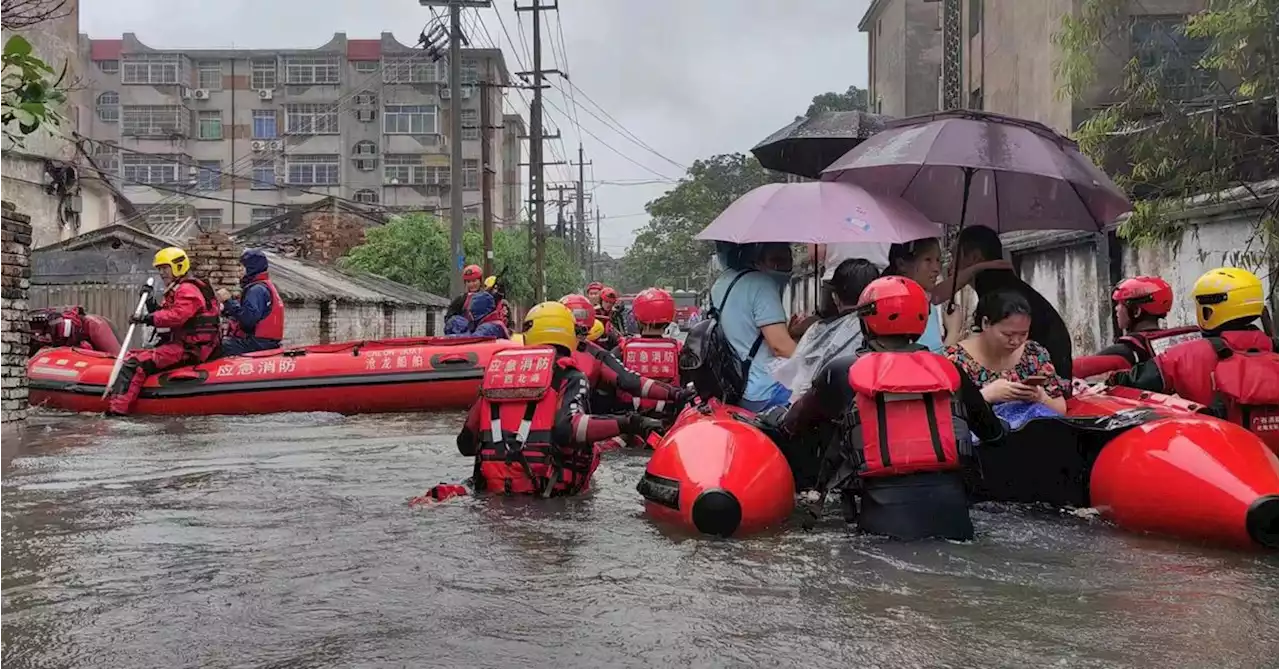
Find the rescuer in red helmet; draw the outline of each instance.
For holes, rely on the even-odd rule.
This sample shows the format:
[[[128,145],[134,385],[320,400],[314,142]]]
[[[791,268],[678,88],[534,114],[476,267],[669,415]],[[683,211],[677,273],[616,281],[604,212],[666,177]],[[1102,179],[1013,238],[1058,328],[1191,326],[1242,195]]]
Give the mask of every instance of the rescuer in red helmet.
[[[1124,357],[1129,366],[1148,360],[1175,344],[1199,337],[1199,329],[1195,325],[1169,328],[1162,327],[1160,321],[1168,315],[1174,302],[1174,291],[1166,281],[1160,277],[1140,276],[1122,280],[1112,293],[1116,322],[1123,334],[1117,339],[1116,343],[1100,351],[1097,355],[1115,355]]]
[[[446,323],[452,316],[467,316],[468,306],[467,302],[470,296],[482,288],[483,278],[483,271],[480,266],[473,264],[465,267],[462,273],[465,289],[465,293],[454,298],[451,302],[445,316]]]
[[[113,356],[119,353],[120,344],[109,322],[102,316],[87,313],[79,306],[32,311],[31,321],[32,339],[32,353],[42,347],[75,347],[102,352]]]
[[[841,489],[847,516],[856,517],[859,530],[908,540],[928,537],[967,540],[974,536],[962,473],[963,461],[972,454],[971,430],[982,441],[999,439],[1004,433],[1003,425],[985,402],[978,387],[949,360],[917,343],[927,325],[932,301],[921,286],[906,277],[888,276],[872,281],[862,293],[855,311],[861,319],[865,342],[861,352],[836,358],[820,369],[809,391],[801,397],[782,420],[785,433],[799,436],[817,420],[838,421],[851,426],[825,455],[819,468],[818,490]],[[852,493],[860,498],[860,512],[853,514]]]

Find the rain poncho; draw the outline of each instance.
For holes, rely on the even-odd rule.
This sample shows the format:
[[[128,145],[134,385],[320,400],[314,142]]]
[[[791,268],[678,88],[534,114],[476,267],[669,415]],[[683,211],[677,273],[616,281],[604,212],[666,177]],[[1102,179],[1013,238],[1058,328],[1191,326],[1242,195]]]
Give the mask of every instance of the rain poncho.
[[[814,376],[822,366],[839,355],[853,353],[862,348],[863,340],[860,320],[856,314],[848,313],[829,321],[820,321],[812,325],[804,334],[791,357],[781,362],[773,372],[774,379],[791,390],[794,397],[807,391]]]

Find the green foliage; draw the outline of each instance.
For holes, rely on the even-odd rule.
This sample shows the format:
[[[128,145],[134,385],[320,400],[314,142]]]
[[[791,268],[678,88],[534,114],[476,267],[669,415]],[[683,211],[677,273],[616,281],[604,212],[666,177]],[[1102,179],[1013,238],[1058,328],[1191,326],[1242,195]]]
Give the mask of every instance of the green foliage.
[[[389,224],[368,230],[365,244],[352,249],[340,262],[345,267],[369,272],[442,296],[448,295],[450,278],[454,270],[450,261],[448,225],[437,218],[422,213],[394,218]],[[493,240],[495,269],[507,282],[509,300],[529,306],[534,296],[534,265],[529,254],[527,229],[495,229]],[[562,240],[548,236],[545,246],[547,293],[551,298],[581,290],[581,272]],[[472,220],[464,233],[464,251],[470,263],[483,264],[483,237],[478,225]]]
[[[1165,45],[1174,52],[1155,67],[1142,67],[1135,55],[1124,64],[1120,83],[1109,92],[1109,105],[1099,110],[1076,130],[1081,149],[1108,172],[1135,200],[1135,210],[1119,233],[1134,243],[1173,243],[1182,236],[1179,226],[1170,223],[1171,215],[1186,207],[1185,197],[1204,194],[1212,201],[1216,194],[1277,175],[1275,101],[1277,85],[1277,4],[1275,0],[1209,0],[1208,10],[1189,16],[1179,32],[1187,38],[1201,41],[1206,49],[1196,64],[1195,77],[1208,84],[1202,95],[1191,101],[1169,83],[1180,80],[1173,60],[1187,58],[1176,40]],[[1084,100],[1098,81],[1098,56],[1118,50],[1114,45],[1129,38],[1125,0],[1084,0],[1077,14],[1066,16],[1054,38],[1061,55],[1054,68],[1062,84],[1060,95]],[[1257,221],[1254,241],[1274,258],[1276,230],[1275,197],[1262,202],[1264,213]]]
[[[63,120],[55,108],[66,101],[65,92],[59,88],[65,79],[66,67],[58,74],[47,64],[35,55],[31,43],[20,35],[11,35],[5,43],[2,56],[3,76],[0,88],[2,103],[0,110],[0,122],[3,126],[3,137],[13,146],[22,146],[25,138],[44,126],[58,126]]]
[[[723,154],[694,162],[677,185],[662,196],[645,205],[652,220],[640,230],[623,260],[622,291],[633,292],[651,286],[669,285],[683,287],[690,277],[705,276],[714,244],[695,240],[694,236],[704,228],[732,202],[752,189],[765,184],[782,180],[781,175],[765,170],[753,157],[743,154]]]
[[[833,111],[869,111],[868,91],[855,86],[850,86],[844,93],[832,92],[823,93],[813,97],[811,104],[805,112],[805,116],[812,116],[820,112]]]

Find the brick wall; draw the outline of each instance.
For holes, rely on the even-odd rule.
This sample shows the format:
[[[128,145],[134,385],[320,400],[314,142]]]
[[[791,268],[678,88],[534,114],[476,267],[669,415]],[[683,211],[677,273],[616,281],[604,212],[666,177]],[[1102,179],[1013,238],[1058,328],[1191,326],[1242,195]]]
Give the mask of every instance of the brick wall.
[[[304,212],[301,223],[304,237],[300,255],[306,259],[326,264],[333,264],[351,249],[364,243],[365,237],[365,225],[360,217],[353,214],[340,212],[336,214],[326,211]]]
[[[239,259],[242,248],[224,232],[204,232],[195,237],[185,248],[192,262],[192,271],[194,275],[207,281],[215,288],[225,288],[233,290],[238,288],[240,276]]]
[[[0,286],[0,369],[0,422],[21,421],[27,416],[28,394],[26,369],[29,334],[27,326],[28,292],[30,285],[29,253],[32,240],[32,228],[29,216],[17,213],[12,203],[3,201],[0,234],[2,247],[0,257],[0,272],[2,279]]]

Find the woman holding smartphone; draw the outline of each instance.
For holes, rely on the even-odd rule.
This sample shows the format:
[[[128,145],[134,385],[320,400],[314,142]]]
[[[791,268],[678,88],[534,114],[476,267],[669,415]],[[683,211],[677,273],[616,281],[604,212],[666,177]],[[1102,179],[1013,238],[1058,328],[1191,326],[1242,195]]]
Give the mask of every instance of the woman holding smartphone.
[[[1037,402],[1059,413],[1065,413],[1066,405],[1063,389],[1065,382],[1057,375],[1047,349],[1027,336],[1031,328],[1030,304],[1018,292],[1000,290],[982,295],[975,310],[975,335],[946,348],[944,355],[950,359],[980,387],[984,398],[992,405],[1012,401]]]

